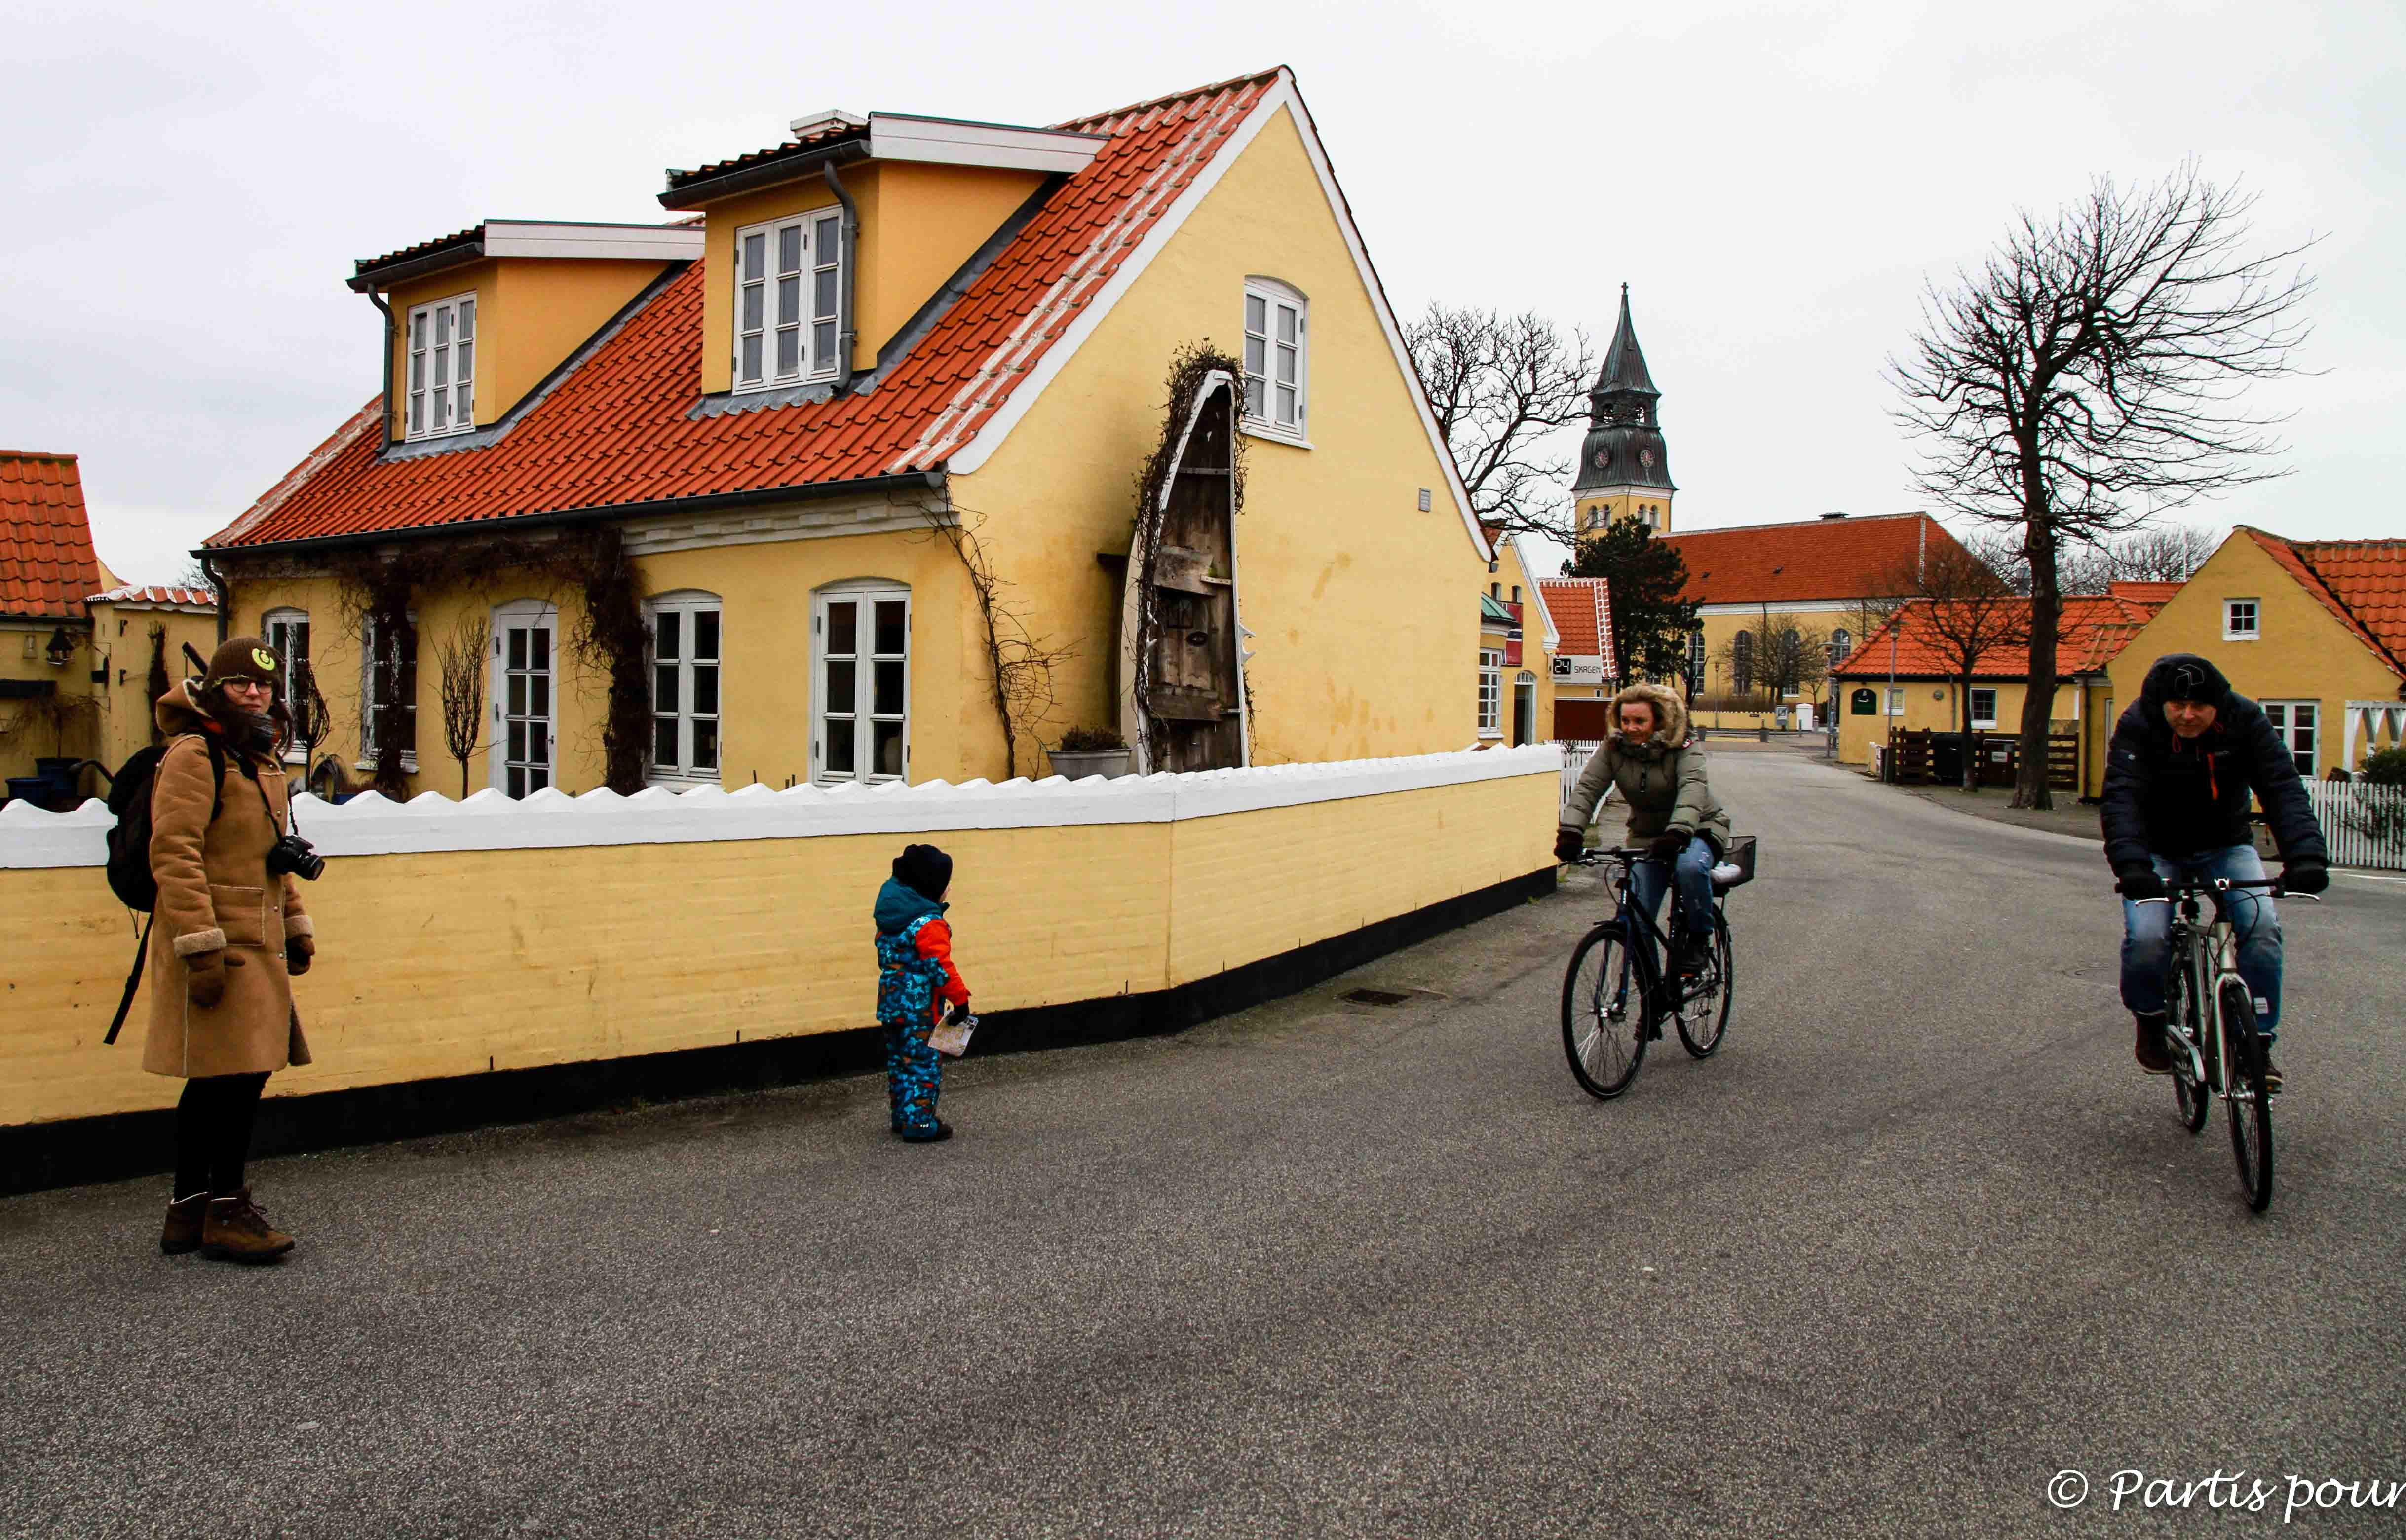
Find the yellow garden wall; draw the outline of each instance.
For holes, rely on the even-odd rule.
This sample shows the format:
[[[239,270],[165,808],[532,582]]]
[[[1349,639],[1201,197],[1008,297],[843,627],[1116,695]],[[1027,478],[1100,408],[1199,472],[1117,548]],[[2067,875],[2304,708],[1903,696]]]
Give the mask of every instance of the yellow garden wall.
[[[1545,747],[1377,762],[1031,786],[645,795],[642,799],[544,798],[497,809],[393,809],[374,799],[302,811],[330,866],[307,895],[320,946],[318,967],[296,986],[317,1063],[276,1076],[270,1094],[296,1095],[871,1025],[875,971],[868,911],[898,849],[913,838],[939,841],[955,856],[956,957],[982,1010],[1021,1008],[1170,988],[1547,868],[1559,793],[1559,756]],[[119,1046],[101,1047],[134,940],[96,864],[106,814],[0,813],[0,895],[14,924],[0,967],[0,1126],[169,1106],[180,1082],[139,1071],[143,1000]],[[409,851],[408,844],[580,838],[598,827],[609,842]]]

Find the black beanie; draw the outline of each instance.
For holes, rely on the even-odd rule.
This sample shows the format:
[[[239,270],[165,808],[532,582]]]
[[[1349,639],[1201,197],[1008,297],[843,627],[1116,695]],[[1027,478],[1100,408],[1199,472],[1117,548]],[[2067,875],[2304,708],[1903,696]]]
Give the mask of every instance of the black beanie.
[[[911,844],[894,860],[892,873],[895,879],[931,901],[940,901],[949,885],[953,869],[953,858],[939,848],[929,844]]]
[[[2164,671],[2162,698],[2167,700],[2190,701],[2219,706],[2229,695],[2229,687],[2215,669],[2201,658],[2170,660]]]

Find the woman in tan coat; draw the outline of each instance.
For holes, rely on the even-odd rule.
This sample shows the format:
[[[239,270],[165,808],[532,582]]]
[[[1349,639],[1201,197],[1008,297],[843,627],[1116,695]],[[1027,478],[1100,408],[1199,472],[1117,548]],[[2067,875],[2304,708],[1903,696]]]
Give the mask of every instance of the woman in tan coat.
[[[251,1199],[243,1173],[258,1101],[270,1072],[309,1061],[289,980],[307,970],[314,954],[313,929],[292,874],[269,871],[268,853],[290,826],[279,756],[289,740],[290,714],[278,696],[279,659],[256,638],[237,638],[219,646],[202,679],[177,685],[156,703],[155,721],[171,739],[152,785],[150,866],[159,889],[148,976],[151,1004],[144,1067],[187,1081],[177,1111],[177,1172],[161,1243],[171,1253],[196,1250],[228,1260],[266,1261],[292,1249],[292,1237],[272,1227]]]

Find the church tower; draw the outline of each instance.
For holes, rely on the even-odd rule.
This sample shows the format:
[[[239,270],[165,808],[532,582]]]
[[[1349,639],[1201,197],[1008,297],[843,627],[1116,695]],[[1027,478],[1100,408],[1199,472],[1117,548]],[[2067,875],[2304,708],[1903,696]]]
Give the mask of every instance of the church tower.
[[[1581,448],[1578,474],[1572,488],[1577,509],[1577,527],[1581,538],[1603,530],[1615,519],[1636,518],[1661,535],[1671,531],[1671,504],[1676,488],[1667,473],[1667,447],[1656,418],[1659,392],[1652,383],[1631,321],[1627,284],[1623,284],[1617,327],[1591,396],[1591,425]]]

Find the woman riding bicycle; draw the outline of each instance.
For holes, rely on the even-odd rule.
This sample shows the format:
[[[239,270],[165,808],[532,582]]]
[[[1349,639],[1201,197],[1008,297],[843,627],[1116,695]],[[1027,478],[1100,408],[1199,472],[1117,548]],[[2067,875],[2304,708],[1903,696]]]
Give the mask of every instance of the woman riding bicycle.
[[[1559,861],[1576,860],[1584,848],[1584,830],[1608,788],[1617,787],[1629,808],[1627,830],[1630,844],[1646,843],[1648,855],[1632,869],[1635,896],[1650,920],[1659,915],[1666,887],[1677,887],[1682,943],[1670,967],[1674,973],[1696,972],[1705,954],[1714,924],[1710,872],[1728,843],[1730,820],[1707,785],[1705,756],[1700,742],[1690,741],[1688,714],[1677,692],[1660,685],[1637,683],[1620,691],[1609,707],[1610,735],[1587,763],[1560,821],[1555,852]]]

